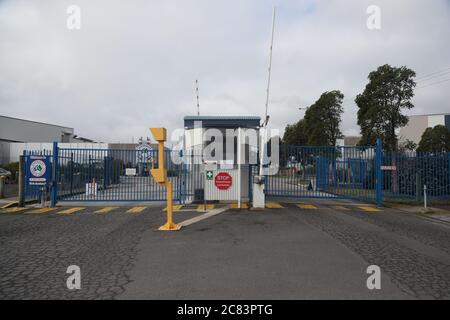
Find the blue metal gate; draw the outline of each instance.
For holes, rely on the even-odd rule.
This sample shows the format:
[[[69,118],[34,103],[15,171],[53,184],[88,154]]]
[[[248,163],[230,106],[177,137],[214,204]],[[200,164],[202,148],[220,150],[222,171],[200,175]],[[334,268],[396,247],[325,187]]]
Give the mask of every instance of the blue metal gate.
[[[165,189],[153,180],[150,174],[152,163],[158,167],[158,150],[119,149],[58,148],[58,143],[54,143],[53,150],[24,150],[24,156],[37,155],[46,155],[51,157],[50,167],[51,177],[51,183],[46,187],[25,185],[25,201],[38,201],[46,193],[46,200],[51,200],[53,206],[58,202],[71,201],[143,201],[167,201],[167,193]],[[201,169],[201,154],[187,153],[165,149],[165,163],[168,179],[172,181],[174,201],[181,203],[193,201],[203,189],[203,173]]]
[[[376,184],[377,172],[376,167],[377,156],[376,147],[345,147],[325,146],[319,147],[282,145],[280,149],[280,168],[276,175],[267,176],[265,184],[266,196],[271,197],[323,198],[349,198],[369,200],[376,200]]]
[[[152,162],[157,166],[157,150],[115,149],[69,149],[59,148],[57,162],[57,184],[56,201],[166,201],[166,190],[152,179],[149,173]],[[181,181],[180,176],[181,166],[171,163],[171,150],[166,150],[165,158],[168,178],[173,184],[174,201],[181,201]]]

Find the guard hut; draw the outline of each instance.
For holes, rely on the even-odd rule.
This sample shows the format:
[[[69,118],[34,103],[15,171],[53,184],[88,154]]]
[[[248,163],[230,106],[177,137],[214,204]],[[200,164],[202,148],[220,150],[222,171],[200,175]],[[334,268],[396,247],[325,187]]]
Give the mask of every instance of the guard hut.
[[[249,200],[250,195],[249,182],[252,165],[256,165],[258,153],[258,141],[261,118],[257,116],[185,116],[184,121],[184,147],[185,161],[191,169],[192,175],[186,182],[188,189],[195,191],[187,201],[235,201],[240,202]]]

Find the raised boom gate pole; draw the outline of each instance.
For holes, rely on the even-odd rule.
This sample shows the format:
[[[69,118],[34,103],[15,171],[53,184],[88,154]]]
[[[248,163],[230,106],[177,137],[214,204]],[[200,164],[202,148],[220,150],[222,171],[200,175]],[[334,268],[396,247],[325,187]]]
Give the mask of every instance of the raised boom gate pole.
[[[180,229],[182,225],[175,224],[173,221],[173,197],[172,182],[167,179],[167,171],[165,167],[164,155],[165,153],[164,147],[164,143],[166,140],[166,128],[149,128],[153,136],[158,143],[158,168],[155,170],[153,160],[152,165],[151,174],[155,181],[166,188],[167,192],[167,221],[164,225],[159,228],[159,230],[166,231],[175,231]]]

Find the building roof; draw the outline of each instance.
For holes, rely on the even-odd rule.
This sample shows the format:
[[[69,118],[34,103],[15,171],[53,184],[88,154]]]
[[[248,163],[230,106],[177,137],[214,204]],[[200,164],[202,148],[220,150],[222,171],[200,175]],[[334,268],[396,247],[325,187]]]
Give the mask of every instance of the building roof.
[[[423,114],[409,115],[409,117],[416,117],[427,116],[431,116],[446,115],[444,116],[450,115],[450,113],[433,113],[431,114]]]
[[[184,126],[187,128],[194,128],[196,122],[202,122],[202,127],[217,128],[236,128],[240,127],[249,128],[255,128],[260,126],[261,118],[258,116],[184,116]]]
[[[21,121],[33,123],[39,124],[46,125],[63,128],[66,129],[74,129],[74,128],[66,126],[57,125],[49,123],[42,122],[30,120],[18,118],[2,115],[0,115],[0,118],[4,118]]]

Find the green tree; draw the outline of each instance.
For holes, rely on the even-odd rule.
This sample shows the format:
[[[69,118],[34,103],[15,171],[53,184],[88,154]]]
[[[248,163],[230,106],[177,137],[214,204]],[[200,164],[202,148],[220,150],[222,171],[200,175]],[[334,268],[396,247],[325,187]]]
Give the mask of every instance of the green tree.
[[[450,130],[446,127],[442,125],[438,125],[434,127],[426,129],[422,136],[418,146],[417,151],[422,152],[430,152],[434,153],[445,152],[450,152]]]
[[[338,90],[328,92],[324,92],[316,102],[307,109],[304,120],[305,129],[305,133],[307,137],[307,144],[321,146],[321,145],[334,146],[337,140],[342,137],[342,133],[339,128],[343,111],[342,103],[344,95]]]
[[[413,151],[417,148],[417,144],[412,141],[408,139],[405,139],[407,140],[400,144],[399,143],[399,148],[397,148],[401,151]]]
[[[357,95],[355,102],[359,108],[358,113],[358,124],[361,129],[361,136],[360,145],[375,144],[377,138],[382,138],[386,150],[397,150],[398,144],[398,139],[396,135],[396,129],[408,123],[408,118],[401,111],[411,109],[415,106],[410,102],[414,95],[414,88],[416,85],[414,78],[416,75],[414,71],[404,66],[397,68],[386,64],[371,72],[368,77],[369,81],[362,93]]]
[[[292,125],[288,125],[286,126],[282,141],[284,144],[297,145],[305,145],[307,142],[307,137],[305,131],[305,122],[303,118],[296,123]]]

